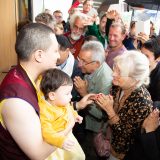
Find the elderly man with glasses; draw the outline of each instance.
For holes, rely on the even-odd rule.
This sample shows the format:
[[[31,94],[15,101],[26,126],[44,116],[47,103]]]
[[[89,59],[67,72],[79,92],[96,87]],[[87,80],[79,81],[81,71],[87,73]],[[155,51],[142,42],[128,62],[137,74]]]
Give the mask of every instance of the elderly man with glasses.
[[[90,41],[85,43],[84,43],[78,56],[77,59],[79,62],[78,64],[81,70],[85,75],[84,80],[83,80],[79,77],[75,77],[74,80],[74,86],[75,84],[77,90],[81,95],[82,97],[89,93],[94,93],[98,94],[100,93],[109,94],[110,92],[112,81],[112,71],[110,67],[106,64],[105,59],[105,52],[103,46],[100,42],[94,41]],[[91,160],[89,159],[95,160],[98,158],[94,150],[93,145],[93,140],[94,136],[100,129],[103,123],[104,124],[106,124],[106,120],[105,122],[106,117],[105,113],[100,109],[100,107],[93,103],[94,104],[88,105],[88,106],[85,110],[85,136],[83,136],[83,141],[81,145],[86,155],[86,160]]]

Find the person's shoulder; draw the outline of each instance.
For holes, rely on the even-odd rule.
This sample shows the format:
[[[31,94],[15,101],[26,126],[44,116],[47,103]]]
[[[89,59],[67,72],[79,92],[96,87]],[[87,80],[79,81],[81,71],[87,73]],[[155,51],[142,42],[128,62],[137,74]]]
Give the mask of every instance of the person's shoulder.
[[[108,71],[107,74],[108,72],[111,73],[113,72],[109,65],[105,62],[103,64],[104,69]]]
[[[124,53],[125,53],[126,50],[127,52],[127,48],[123,45],[122,46],[120,49],[121,52]]]
[[[107,79],[112,77],[112,70],[106,62],[104,62],[101,67],[98,71],[98,75],[100,79],[101,78],[103,77],[103,79],[106,79],[107,77]]]
[[[141,86],[137,88],[137,89],[133,91],[132,95],[132,99],[134,99],[136,105],[140,107],[138,108],[148,107],[152,107],[153,103],[152,99],[151,98],[150,94],[145,85],[141,85]]]
[[[2,107],[2,113],[7,113],[11,112],[11,113],[15,114],[19,112],[27,114],[26,112],[35,112],[35,111],[31,104],[24,100],[19,98],[8,98],[10,99],[6,99],[3,104]]]
[[[4,100],[4,102],[1,107],[2,107],[1,114],[5,125],[5,122],[9,123],[11,122],[22,123],[26,122],[25,123],[29,120],[31,121],[37,119],[38,116],[31,104],[24,100],[19,98],[11,98]]]
[[[135,90],[135,93],[138,94],[138,95],[143,97],[145,95],[150,95],[148,89],[147,91],[147,86],[143,84]]]

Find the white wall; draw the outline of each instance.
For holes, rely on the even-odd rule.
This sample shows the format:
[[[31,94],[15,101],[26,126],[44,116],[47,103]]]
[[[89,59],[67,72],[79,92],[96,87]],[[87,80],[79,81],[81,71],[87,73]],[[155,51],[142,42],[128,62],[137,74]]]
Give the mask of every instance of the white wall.
[[[45,4],[44,5],[45,8],[49,9],[54,12],[56,10],[61,10],[63,14],[64,20],[67,20],[68,16],[68,11],[72,4],[72,1],[74,0],[44,0]]]
[[[50,9],[53,13],[56,10],[61,10],[63,14],[64,20],[67,20],[68,16],[68,11],[72,4],[72,1],[74,0],[32,0],[33,6],[33,19],[34,19],[36,15],[44,11],[44,9]]]
[[[33,21],[34,21],[36,16],[40,13],[43,12],[43,0],[32,0],[32,4],[33,16]]]

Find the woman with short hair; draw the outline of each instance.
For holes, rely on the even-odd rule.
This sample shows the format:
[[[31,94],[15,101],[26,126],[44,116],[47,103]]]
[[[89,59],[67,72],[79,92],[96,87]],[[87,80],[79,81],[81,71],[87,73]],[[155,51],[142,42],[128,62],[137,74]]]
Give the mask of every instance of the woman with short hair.
[[[114,60],[113,75],[113,83],[116,87],[112,90],[112,96],[110,95],[99,94],[96,100],[97,104],[103,109],[104,109],[107,114],[108,118],[108,122],[111,129],[111,154],[109,160],[118,160],[118,159],[122,160],[125,156],[130,148],[130,145],[134,143],[137,130],[140,129],[144,119],[148,116],[151,111],[152,105],[152,101],[150,95],[145,86],[149,83],[149,62],[147,58],[142,54],[136,51],[126,51],[127,53],[116,57]]]

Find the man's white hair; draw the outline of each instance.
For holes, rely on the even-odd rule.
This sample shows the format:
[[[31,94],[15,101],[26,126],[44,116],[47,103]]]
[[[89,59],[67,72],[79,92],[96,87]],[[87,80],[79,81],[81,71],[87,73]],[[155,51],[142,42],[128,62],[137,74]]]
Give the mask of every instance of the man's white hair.
[[[71,29],[73,28],[75,21],[77,18],[83,21],[87,20],[87,15],[83,13],[79,12],[77,12],[71,16],[69,21]]]
[[[105,51],[102,44],[100,42],[96,41],[88,41],[90,42],[85,42],[82,47],[81,50],[82,51],[91,51],[92,53],[92,58],[91,56],[92,61],[96,61],[100,62],[101,65],[105,60]]]

